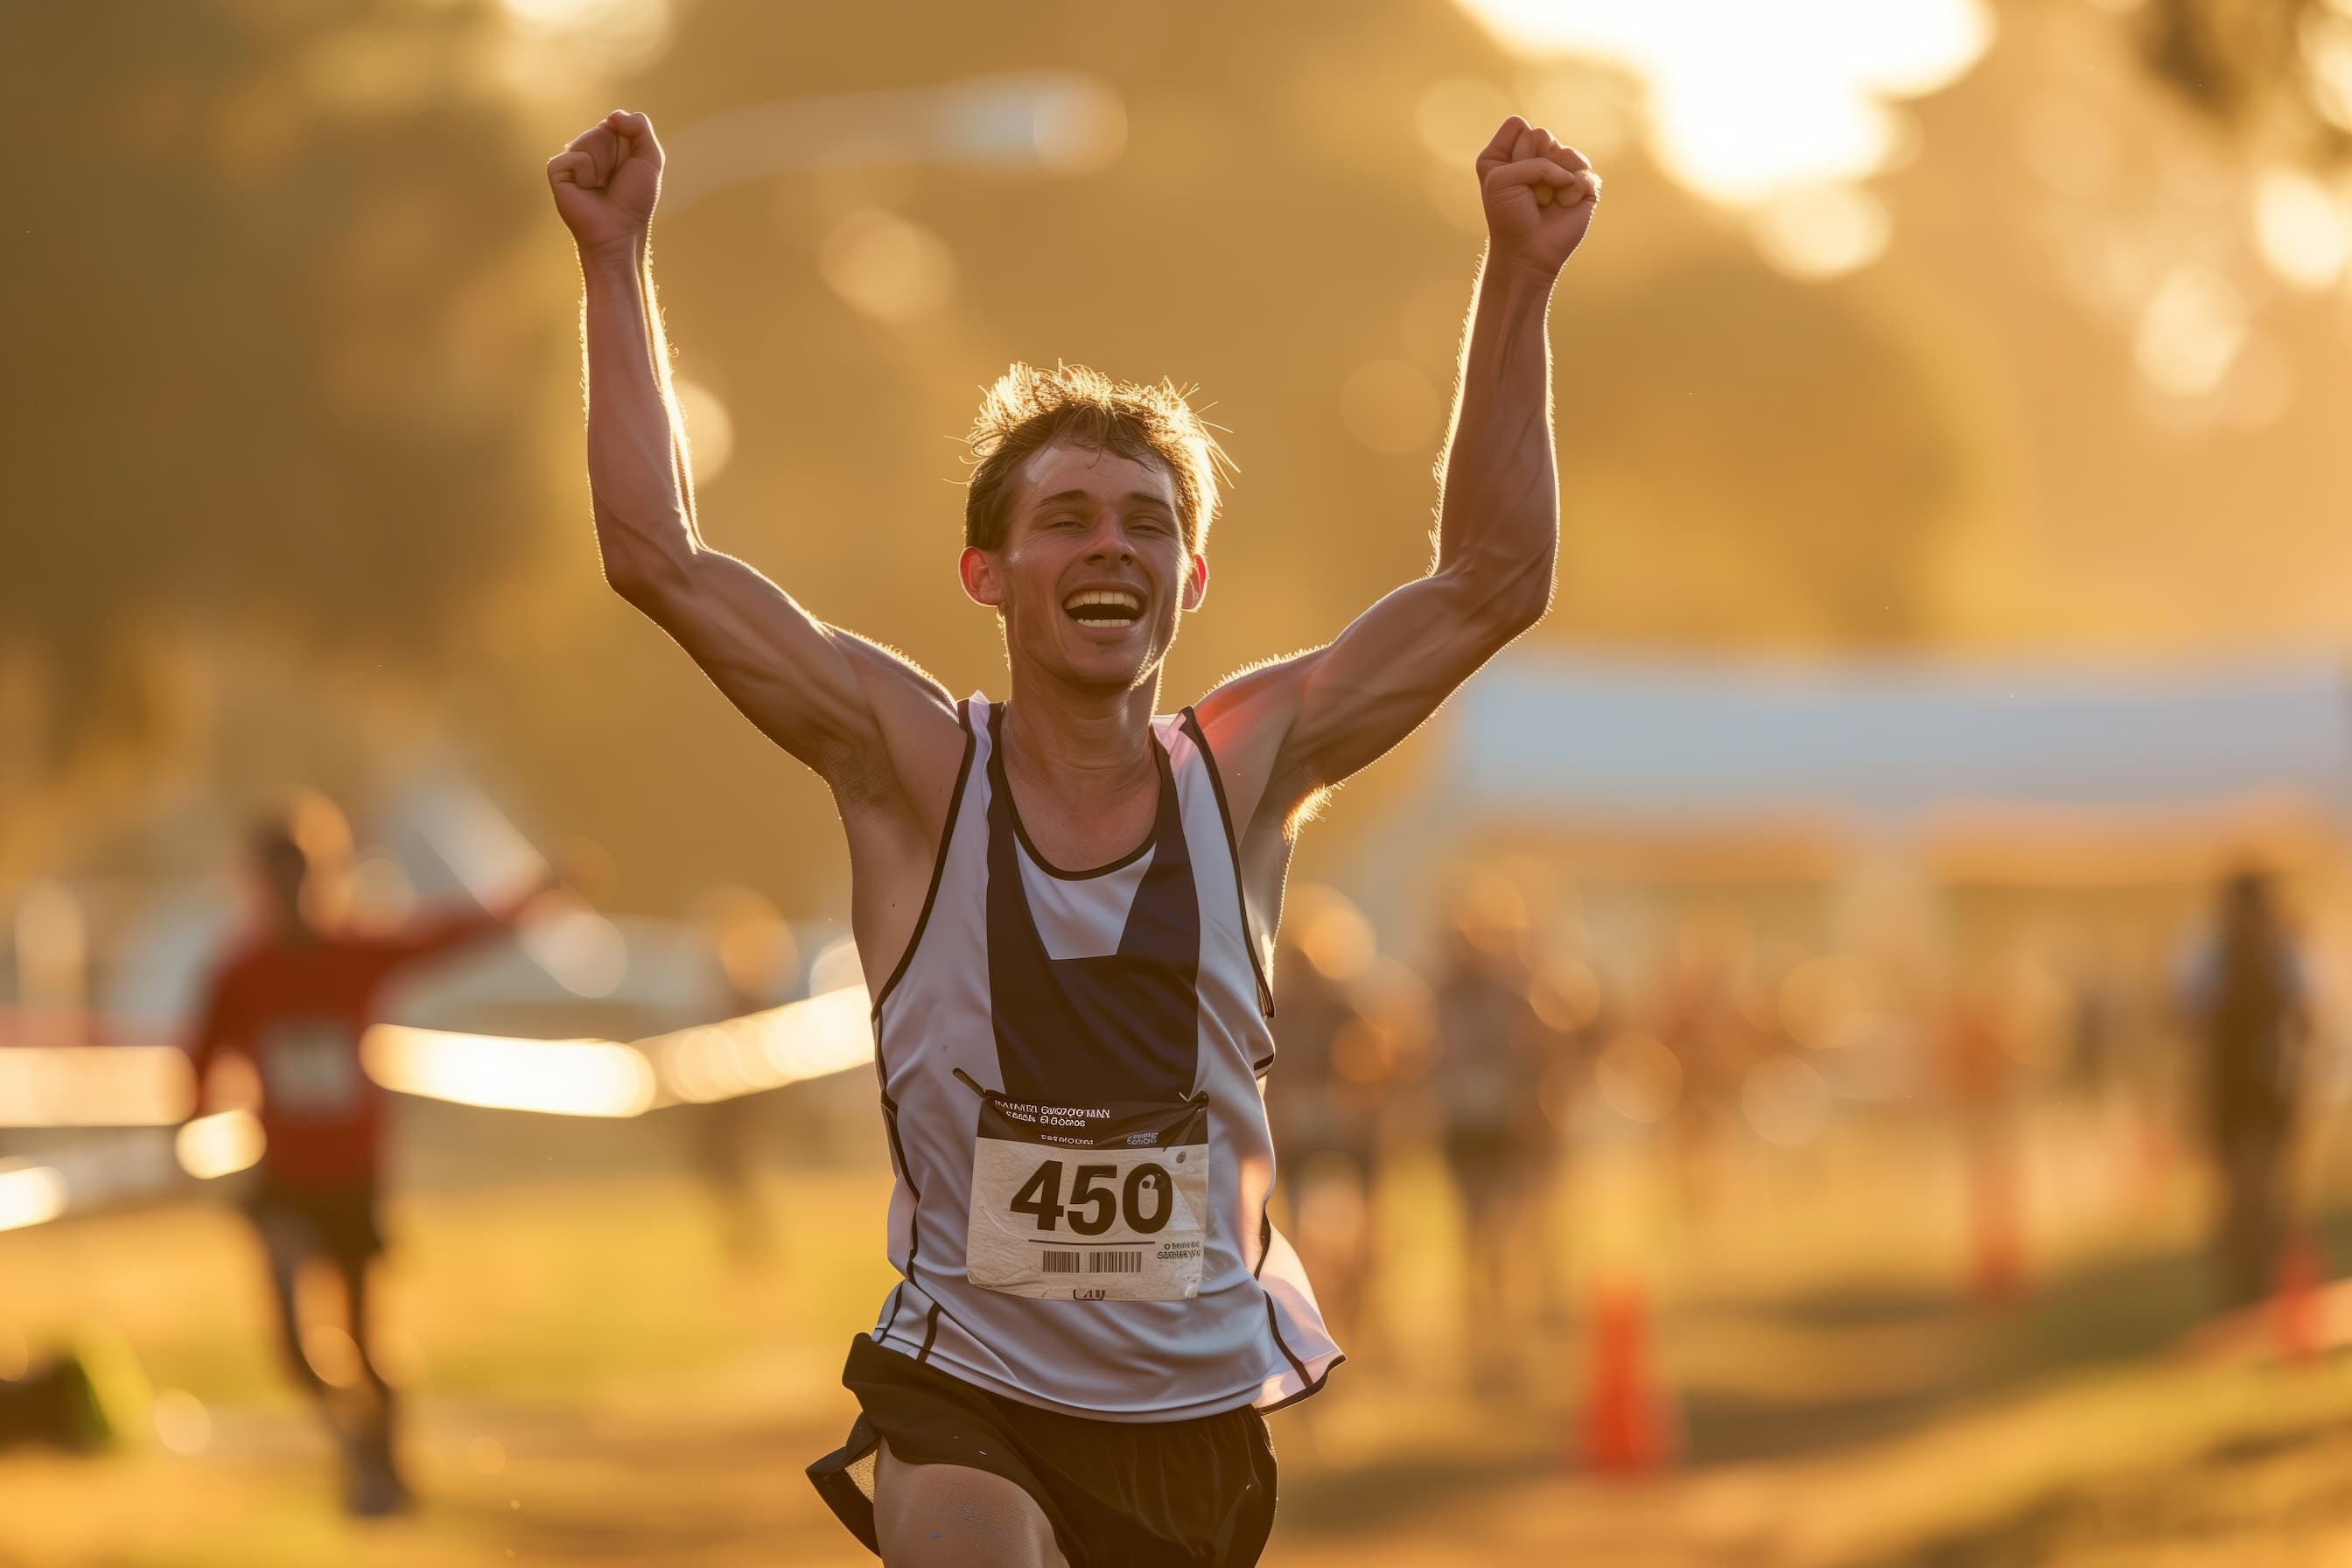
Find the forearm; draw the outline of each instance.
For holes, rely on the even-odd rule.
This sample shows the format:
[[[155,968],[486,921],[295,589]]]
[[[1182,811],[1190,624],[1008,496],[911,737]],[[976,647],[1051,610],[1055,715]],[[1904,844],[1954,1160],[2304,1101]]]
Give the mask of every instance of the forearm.
[[[1551,280],[1522,267],[1497,263],[1491,256],[1482,267],[1442,473],[1436,569],[1475,580],[1507,618],[1533,621],[1549,603],[1558,538],[1559,495],[1551,419],[1551,366],[1546,320]]]
[[[682,425],[671,390],[665,342],[644,238],[629,247],[583,255],[583,333],[586,358],[588,468],[598,542],[608,579],[621,590],[690,556],[699,546]]]

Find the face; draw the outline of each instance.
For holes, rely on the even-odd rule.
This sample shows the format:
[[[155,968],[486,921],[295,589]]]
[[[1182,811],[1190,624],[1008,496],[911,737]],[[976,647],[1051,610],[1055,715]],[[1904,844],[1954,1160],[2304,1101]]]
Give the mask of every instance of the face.
[[[965,588],[972,599],[1003,614],[1009,658],[1076,690],[1105,694],[1128,692],[1153,678],[1173,640],[1180,613],[1200,607],[1207,584],[1206,562],[1185,548],[1171,477],[1156,464],[1074,447],[1049,447],[1032,456],[1013,482],[1006,539],[999,550],[966,549],[961,566]]]

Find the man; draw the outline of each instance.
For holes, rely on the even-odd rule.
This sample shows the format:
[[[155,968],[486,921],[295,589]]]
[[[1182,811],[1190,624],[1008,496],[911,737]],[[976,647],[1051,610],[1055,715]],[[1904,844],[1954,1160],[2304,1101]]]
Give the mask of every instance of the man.
[[[1441,1148],[1463,1205],[1465,1257],[1473,1299],[1484,1303],[1470,1328],[1467,1343],[1473,1373],[1482,1380],[1507,1374],[1509,1363],[1497,1359],[1497,1329],[1507,1325],[1512,1257],[1529,1253],[1528,1232],[1557,1134],[1542,1112],[1539,1093],[1555,1045],[1528,997],[1528,979],[1514,940],[1521,933],[1465,905],[1445,932],[1445,954],[1433,995],[1439,1047],[1434,1100],[1441,1121]]]
[[[2221,889],[2213,925],[2185,951],[2179,978],[2179,1000],[2204,1054],[2205,1109],[2221,1197],[2215,1216],[2213,1249],[2224,1307],[2243,1307],[2266,1298],[2274,1287],[2287,1236],[2289,1201],[2281,1174],[2290,1150],[2305,1050],[2311,1030],[2311,989],[2302,959],[2266,874],[2251,868],[2231,876]]]
[[[1288,917],[1281,933],[1271,979],[1279,1025],[1276,1044],[1283,1071],[1266,1079],[1266,1108],[1275,1142],[1282,1153],[1297,1249],[1318,1284],[1318,1300],[1334,1338],[1352,1333],[1359,1325],[1373,1265],[1374,1214],[1381,1124],[1392,1086],[1387,1045],[1359,1003],[1356,984],[1372,957],[1369,942],[1359,954],[1305,941],[1321,925],[1354,915],[1334,894],[1311,887],[1287,889]]]
[[[344,929],[340,903],[351,836],[339,810],[321,797],[305,796],[286,813],[262,822],[252,851],[267,915],[261,929],[227,953],[214,973],[191,1051],[202,1101],[224,1058],[241,1058],[257,1073],[266,1152],[249,1211],[264,1245],[283,1348],[296,1377],[318,1398],[346,1458],[345,1503],[356,1514],[384,1514],[403,1510],[409,1500],[393,1453],[394,1395],[369,1354],[369,1265],[383,1249],[376,1206],[384,1133],[384,1094],[362,1071],[358,1047],[387,984],[416,965],[508,929],[520,910],[454,911],[384,935],[361,935]],[[306,1268],[328,1263],[341,1278],[362,1391],[331,1388],[306,1350],[297,1288]]]
[[[1234,677],[1177,717],[1157,717],[1160,671],[1182,615],[1202,604],[1217,449],[1176,392],[1017,365],[990,394],[975,427],[961,577],[969,597],[999,615],[1011,673],[1008,700],[960,702],[895,653],[817,620],[757,572],[702,542],[648,263],[663,153],[645,116],[615,111],[549,162],[548,177],[584,272],[589,472],[601,559],[611,585],[665,629],[755,724],[832,786],[851,849],[853,931],[874,987],[881,1103],[896,1173],[888,1253],[903,1278],[852,1350],[845,1380],[864,1408],[848,1445],[811,1473],[844,1521],[894,1567],[1255,1562],[1272,1523],[1274,1462],[1258,1412],[1316,1390],[1338,1359],[1293,1252],[1264,1219],[1275,1166],[1257,1079],[1272,1061],[1265,974],[1294,834],[1317,797],[1395,745],[1548,605],[1558,525],[1545,321],[1551,285],[1588,227],[1599,186],[1582,156],[1513,117],[1475,160],[1490,230],[1448,458],[1435,566],[1368,611],[1333,644]]]

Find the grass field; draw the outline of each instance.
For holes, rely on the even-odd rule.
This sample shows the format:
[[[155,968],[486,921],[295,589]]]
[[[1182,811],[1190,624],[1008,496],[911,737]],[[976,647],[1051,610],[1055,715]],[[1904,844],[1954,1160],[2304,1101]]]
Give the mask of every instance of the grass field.
[[[1949,1177],[1892,1136],[1811,1152],[1805,1163],[1748,1173],[1725,1201],[1692,1211],[1639,1159],[1588,1161],[1552,1216],[1560,1299],[1547,1303],[1530,1279],[1510,1302],[1523,1352],[1501,1365],[1464,1353],[1492,1315],[1464,1300],[1449,1189],[1428,1160],[1402,1161],[1382,1194],[1383,1272],[1373,1315],[1326,1395],[1273,1419],[1285,1482],[1271,1564],[1611,1563],[1822,1568],[2352,1563],[2352,1359],[2285,1366],[2262,1351],[2190,1358],[2175,1347],[2201,1314],[2194,1190],[2179,1178],[2132,1196],[2048,1162],[2035,1178],[2050,1192],[2091,1184],[2033,1235],[2034,1279],[2020,1299],[1990,1308],[1956,1295]],[[169,1436],[93,1458],[23,1449],[0,1454],[0,1563],[33,1568],[556,1563],[714,1565],[870,1562],[818,1503],[799,1471],[838,1439],[852,1413],[838,1365],[892,1278],[875,1244],[885,1178],[866,1169],[776,1174],[763,1191],[771,1238],[748,1258],[730,1256],[709,1195],[680,1178],[613,1180],[414,1195],[398,1205],[382,1353],[410,1386],[407,1454],[424,1505],[412,1519],[355,1526],[336,1510],[326,1441],[273,1363],[251,1239],[228,1210],[194,1206],[64,1223],[0,1237],[0,1314],[37,1347],[95,1333],[126,1345],[170,1411]],[[1640,1249],[1658,1304],[1654,1335],[1686,1443],[1684,1463],[1635,1481],[1581,1473],[1570,1462],[1588,1357],[1578,1306],[1591,1281]]]

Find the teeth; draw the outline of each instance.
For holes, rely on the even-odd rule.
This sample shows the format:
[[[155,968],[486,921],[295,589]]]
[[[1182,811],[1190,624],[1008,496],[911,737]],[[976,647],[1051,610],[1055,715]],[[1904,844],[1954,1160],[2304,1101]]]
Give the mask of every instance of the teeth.
[[[1066,609],[1075,610],[1083,606],[1100,605],[1123,609],[1139,615],[1142,605],[1139,595],[1118,591],[1087,591],[1072,595],[1066,602]]]

